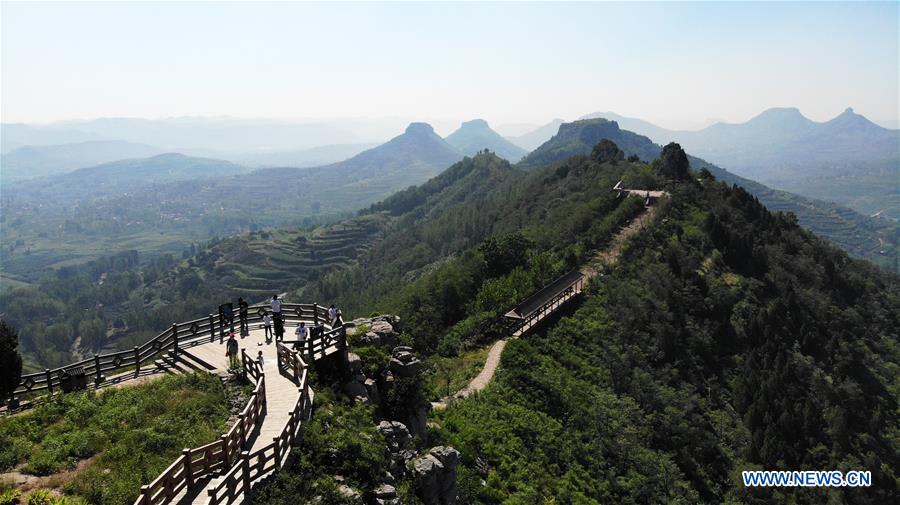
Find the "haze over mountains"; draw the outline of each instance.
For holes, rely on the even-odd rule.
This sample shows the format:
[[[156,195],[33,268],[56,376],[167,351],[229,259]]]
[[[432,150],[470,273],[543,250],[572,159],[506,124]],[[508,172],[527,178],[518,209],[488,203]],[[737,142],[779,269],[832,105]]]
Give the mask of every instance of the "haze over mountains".
[[[649,137],[657,143],[678,142],[690,153],[727,168],[737,174],[771,186],[807,196],[836,202],[866,214],[877,214],[896,219],[900,218],[900,189],[898,185],[900,166],[900,131],[883,128],[849,109],[829,121],[816,122],[806,118],[797,108],[771,108],[742,124],[717,123],[697,131],[669,130],[639,119],[624,117],[611,112],[592,113],[584,117],[602,117],[617,121],[624,128]]]
[[[459,152],[471,157],[483,149],[487,149],[512,162],[516,162],[526,154],[526,150],[512,143],[490,128],[487,122],[482,119],[475,119],[464,123],[455,131],[444,139]]]
[[[150,251],[173,251],[190,242],[261,227],[319,223],[335,219],[382,199],[400,189],[426,181],[465,156],[487,149],[524,168],[541,166],[578,154],[586,154],[603,137],[616,142],[625,152],[649,161],[657,156],[661,148],[649,139],[620,128],[621,123],[666,140],[684,134],[687,153],[694,154],[687,141],[752,163],[755,149],[774,160],[781,153],[766,139],[815,137],[813,144],[836,159],[841,152],[892,154],[886,139],[897,132],[885,130],[848,111],[827,124],[810,122],[791,109],[770,110],[744,125],[714,125],[697,132],[670,131],[643,121],[600,112],[617,121],[554,121],[518,137],[503,138],[481,119],[467,121],[443,140],[427,123],[411,123],[402,134],[382,144],[333,144],[305,149],[234,151],[226,159],[169,154],[146,158],[164,152],[158,147],[121,140],[92,140],[67,144],[17,148],[3,155],[0,173],[4,182],[2,239],[12,247],[3,264],[4,272],[31,278],[44,268],[85,258],[120,243],[140,244]],[[808,196],[819,182],[830,190],[818,200],[776,190],[691,157],[695,170],[706,166],[721,179],[746,187],[772,209],[795,212],[804,225],[853,253],[895,268],[896,226],[821,200],[836,200],[840,189],[887,205],[897,197],[895,162],[845,162],[860,174],[829,179],[818,172],[796,192]],[[182,119],[153,121],[100,120],[41,127],[2,125],[14,140],[64,140],[111,134],[119,126],[124,136],[170,142],[175,138],[160,125],[173,126],[176,133],[197,125],[206,147],[220,147],[257,124],[247,121]],[[309,138],[302,135],[315,127],[274,122],[260,122],[263,133],[283,127],[270,144],[281,149],[327,138],[359,138],[328,126]],[[810,167],[828,157],[794,142],[793,155]],[[264,136],[259,131],[236,147],[258,146]],[[528,155],[514,143],[537,146]],[[783,168],[781,174],[802,174],[799,168]],[[164,233],[148,240],[151,230]],[[729,151],[729,142],[744,147]],[[703,132],[715,132],[706,141]]]

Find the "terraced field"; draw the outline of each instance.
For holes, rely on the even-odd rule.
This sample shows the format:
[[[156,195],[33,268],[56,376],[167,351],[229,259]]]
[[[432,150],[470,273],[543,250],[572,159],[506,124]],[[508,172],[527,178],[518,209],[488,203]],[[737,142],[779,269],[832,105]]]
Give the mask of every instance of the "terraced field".
[[[326,271],[350,265],[370,248],[389,219],[381,215],[368,215],[309,230],[287,229],[253,232],[246,236],[224,241],[216,245],[212,251],[215,258],[214,266],[203,274],[216,276],[224,291],[240,293],[253,299],[268,297],[276,290],[301,287],[303,283],[316,278]]]

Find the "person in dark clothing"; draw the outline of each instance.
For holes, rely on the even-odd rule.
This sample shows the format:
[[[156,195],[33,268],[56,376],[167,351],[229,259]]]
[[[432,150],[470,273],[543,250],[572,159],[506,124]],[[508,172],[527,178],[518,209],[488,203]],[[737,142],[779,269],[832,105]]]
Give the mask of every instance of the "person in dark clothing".
[[[233,332],[229,333],[229,338],[226,344],[226,357],[228,358],[229,368],[234,368],[240,365],[238,358],[238,343]]]
[[[277,342],[283,340],[284,332],[284,320],[280,317],[274,317],[274,328],[275,338]],[[280,316],[280,314],[277,315]]]
[[[249,335],[248,314],[248,310],[249,306],[247,302],[242,299],[244,298],[239,298],[238,301],[239,312],[240,326],[240,332],[242,337],[248,335]]]

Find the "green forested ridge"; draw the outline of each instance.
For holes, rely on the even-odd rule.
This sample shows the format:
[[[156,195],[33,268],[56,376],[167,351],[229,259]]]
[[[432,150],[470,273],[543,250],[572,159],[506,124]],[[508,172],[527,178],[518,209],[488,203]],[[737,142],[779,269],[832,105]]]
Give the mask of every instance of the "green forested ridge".
[[[464,487],[464,500],[492,503],[696,503],[890,503],[899,497],[896,470],[900,465],[897,416],[900,307],[897,278],[853,259],[800,228],[789,216],[770,213],[744,190],[708,183],[684,185],[663,205],[654,225],[635,239],[614,268],[593,285],[583,307],[548,332],[508,344],[499,372],[485,393],[451,407],[438,417],[440,441],[460,449],[467,471],[487,481],[483,489],[475,481]],[[865,469],[874,472],[872,489],[746,490],[740,480],[740,470],[753,469]]]
[[[488,152],[458,163],[424,185],[403,191],[372,207],[370,211],[397,214],[392,224],[357,266],[330,272],[300,291],[299,298],[336,300],[348,314],[363,314],[373,311],[401,313],[420,350],[453,354],[496,336],[499,329],[488,324],[522,299],[567,270],[582,262],[643,207],[639,198],[621,199],[611,188],[619,178],[636,179],[657,183],[646,164],[621,161],[610,163],[583,156],[527,173]],[[519,260],[504,262],[492,269],[486,250],[519,251]],[[444,330],[456,324],[456,329],[446,335]]]
[[[827,238],[855,256],[867,259],[896,272],[900,271],[900,227],[895,221],[864,216],[848,208],[824,201],[811,199],[783,191],[775,190],[751,180],[740,177],[732,173],[693,156],[688,156],[694,170],[707,169],[722,181],[742,186],[756,196],[770,209],[795,213],[801,224],[820,236]],[[612,140],[628,155],[634,155],[643,160],[652,160],[660,155],[662,147],[654,143],[648,138],[620,128],[616,122],[596,117],[562,124],[557,134],[523,159],[518,165],[524,168],[531,168],[558,161],[572,156],[589,154],[596,143],[604,139]]]

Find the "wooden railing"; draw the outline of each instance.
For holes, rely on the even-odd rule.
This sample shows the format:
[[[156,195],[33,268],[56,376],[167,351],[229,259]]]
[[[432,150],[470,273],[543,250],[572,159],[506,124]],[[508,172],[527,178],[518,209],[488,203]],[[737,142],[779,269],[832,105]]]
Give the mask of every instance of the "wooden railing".
[[[282,344],[278,344],[278,361],[279,369],[293,374],[298,382],[300,395],[284,427],[271,443],[251,453],[247,451],[241,453],[239,462],[231,467],[216,483],[206,488],[209,496],[208,505],[230,504],[235,498],[250,491],[253,484],[266,474],[280,468],[286,463],[292,445],[297,442],[302,423],[310,419],[312,407],[307,367],[299,353]]]
[[[251,435],[260,423],[265,411],[265,375],[260,373],[253,392],[248,402],[231,428],[216,441],[194,449],[184,449],[181,455],[155,479],[149,484],[141,487],[140,495],[134,505],[156,505],[170,503],[186,487],[191,487],[200,479],[212,473],[228,469],[240,461],[240,455],[244,449]],[[252,376],[250,369],[246,369],[247,376]]]
[[[45,391],[51,394],[61,391],[61,379],[80,367],[94,387],[100,387],[106,379],[116,372],[132,371],[135,377],[139,376],[142,369],[153,364],[160,354],[171,351],[177,354],[179,347],[188,347],[214,341],[218,335],[220,342],[229,331],[236,330],[239,325],[239,311],[235,308],[233,316],[233,323],[229,324],[217,314],[210,314],[206,317],[182,323],[176,323],[149,341],[132,349],[105,354],[99,354],[91,358],[54,369],[48,369],[43,372],[23,375],[13,395],[24,395]],[[323,337],[333,346],[340,329],[330,329],[327,308],[316,304],[291,304],[283,303],[282,310],[285,326],[297,326],[301,321],[313,324],[312,328],[326,325]],[[261,325],[263,315],[270,310],[268,304],[258,304],[250,307],[248,311],[248,325]]]

